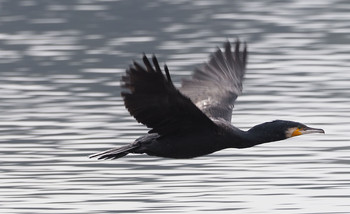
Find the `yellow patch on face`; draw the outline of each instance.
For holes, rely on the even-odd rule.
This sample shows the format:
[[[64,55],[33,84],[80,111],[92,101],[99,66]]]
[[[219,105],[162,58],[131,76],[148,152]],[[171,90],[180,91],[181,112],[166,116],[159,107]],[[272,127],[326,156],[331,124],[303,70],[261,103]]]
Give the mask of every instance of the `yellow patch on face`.
[[[293,136],[291,137],[297,136],[302,134],[301,130],[298,128],[294,130],[291,136]]]

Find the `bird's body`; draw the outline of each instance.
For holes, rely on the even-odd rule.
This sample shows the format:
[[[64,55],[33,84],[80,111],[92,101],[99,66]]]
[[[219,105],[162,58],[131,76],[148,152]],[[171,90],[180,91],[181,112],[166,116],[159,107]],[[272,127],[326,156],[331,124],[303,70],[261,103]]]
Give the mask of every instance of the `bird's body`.
[[[166,137],[162,137],[157,134],[149,134],[143,137],[139,138],[136,142],[140,144],[140,147],[136,148],[134,152],[137,153],[145,153],[149,155],[154,156],[173,158],[191,158],[206,155],[212,153],[221,149],[225,148],[224,143],[220,136],[216,135],[212,132],[204,135],[200,131],[196,132],[183,134],[174,134],[170,136]],[[203,146],[203,142],[210,142],[205,144]]]
[[[170,158],[192,158],[209,154],[227,148],[247,148],[260,144],[280,140],[307,133],[322,133],[323,129],[314,129],[298,122],[278,120],[257,125],[247,131],[243,131],[231,125],[231,118],[235,100],[242,91],[242,84],[246,66],[247,56],[246,45],[241,52],[238,40],[235,45],[235,51],[231,53],[231,47],[229,42],[224,43],[225,53],[218,49],[211,57],[208,63],[196,69],[191,79],[183,80],[181,88],[177,89],[173,84],[167,66],[164,67],[165,76],[162,72],[155,56],[152,57],[153,66],[145,55],[143,61],[146,68],[135,62],[126,72],[122,79],[122,87],[126,89],[122,94],[126,108],[137,121],[151,128],[149,133],[137,139],[132,143],[125,146],[111,149],[89,156],[101,159],[114,159],[122,157],[130,153],[145,153],[149,155]]]

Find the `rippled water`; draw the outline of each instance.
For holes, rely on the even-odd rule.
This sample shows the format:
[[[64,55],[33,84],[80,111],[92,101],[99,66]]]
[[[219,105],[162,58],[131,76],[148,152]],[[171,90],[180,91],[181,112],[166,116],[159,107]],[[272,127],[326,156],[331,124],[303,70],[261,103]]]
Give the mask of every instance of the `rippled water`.
[[[343,0],[295,1],[240,1],[218,0],[179,1],[161,0],[150,1],[102,0],[70,1],[27,0],[0,0],[0,140],[1,144],[0,175],[0,213],[44,213],[234,213],[350,213],[350,146],[349,142],[350,102],[350,44],[350,2]],[[130,155],[123,159],[111,161],[97,161],[86,158],[89,154],[129,142],[148,131],[129,117],[120,97],[119,78],[132,60],[139,59],[142,52],[157,53],[161,61],[166,61],[176,82],[190,74],[194,67],[207,59],[208,54],[228,38],[233,40],[238,37],[249,43],[249,62],[243,95],[237,100],[232,123],[245,130],[258,123],[275,119],[295,120],[326,130],[326,135],[308,135],[243,150],[230,149],[192,160],[174,160],[137,155]]]

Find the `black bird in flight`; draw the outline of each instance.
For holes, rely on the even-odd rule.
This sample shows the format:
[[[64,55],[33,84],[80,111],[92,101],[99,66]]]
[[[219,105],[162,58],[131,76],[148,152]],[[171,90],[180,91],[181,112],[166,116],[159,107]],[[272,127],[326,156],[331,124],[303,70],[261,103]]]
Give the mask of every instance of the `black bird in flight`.
[[[231,118],[235,100],[242,91],[242,84],[247,62],[247,48],[245,43],[241,49],[239,40],[235,42],[234,53],[231,49],[231,45],[228,40],[224,45],[224,52],[218,49],[202,67],[196,68],[191,78],[183,80],[181,88],[177,89],[172,82],[168,68],[164,66],[165,76],[163,73],[155,56],[152,57],[152,64],[144,54],[143,59],[144,67],[136,62],[126,70],[126,75],[122,77],[122,86],[125,90],[121,93],[125,106],[131,115],[139,122],[151,129],[147,134],[124,146],[107,150],[90,156],[100,159],[114,159],[122,157],[130,153],[145,153],[149,155],[170,158],[192,158],[209,154],[227,148],[246,148],[264,143],[282,140],[295,136],[311,133],[325,133],[322,129],[311,128],[299,122],[277,120],[256,125],[247,131],[243,131],[231,125]]]

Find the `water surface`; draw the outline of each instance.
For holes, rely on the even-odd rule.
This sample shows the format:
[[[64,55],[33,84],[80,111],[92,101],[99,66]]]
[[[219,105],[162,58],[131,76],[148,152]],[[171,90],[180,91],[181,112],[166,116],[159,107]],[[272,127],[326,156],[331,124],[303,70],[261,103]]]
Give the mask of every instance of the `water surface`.
[[[0,168],[0,212],[13,214],[50,213],[231,213],[345,213],[350,212],[350,147],[349,143],[350,101],[349,67],[350,3],[340,0],[300,1],[282,1],[278,0],[245,2],[224,0],[216,1],[199,0],[193,1],[90,0],[86,1],[0,0],[0,7],[0,134],[1,149]],[[146,132],[146,128],[136,123],[124,108],[120,95],[119,79],[132,60],[139,60],[142,53],[156,53],[160,61],[166,61],[176,83],[190,74],[194,67],[205,61],[210,53],[228,38],[232,41],[238,37],[249,43],[249,62],[243,95],[238,98],[233,115],[233,124],[245,130],[258,123],[278,119],[294,120],[324,129],[327,134],[303,136],[242,150],[231,149],[191,160],[174,160],[136,155],[113,161],[97,161],[86,158],[89,154],[112,147],[127,144]]]

